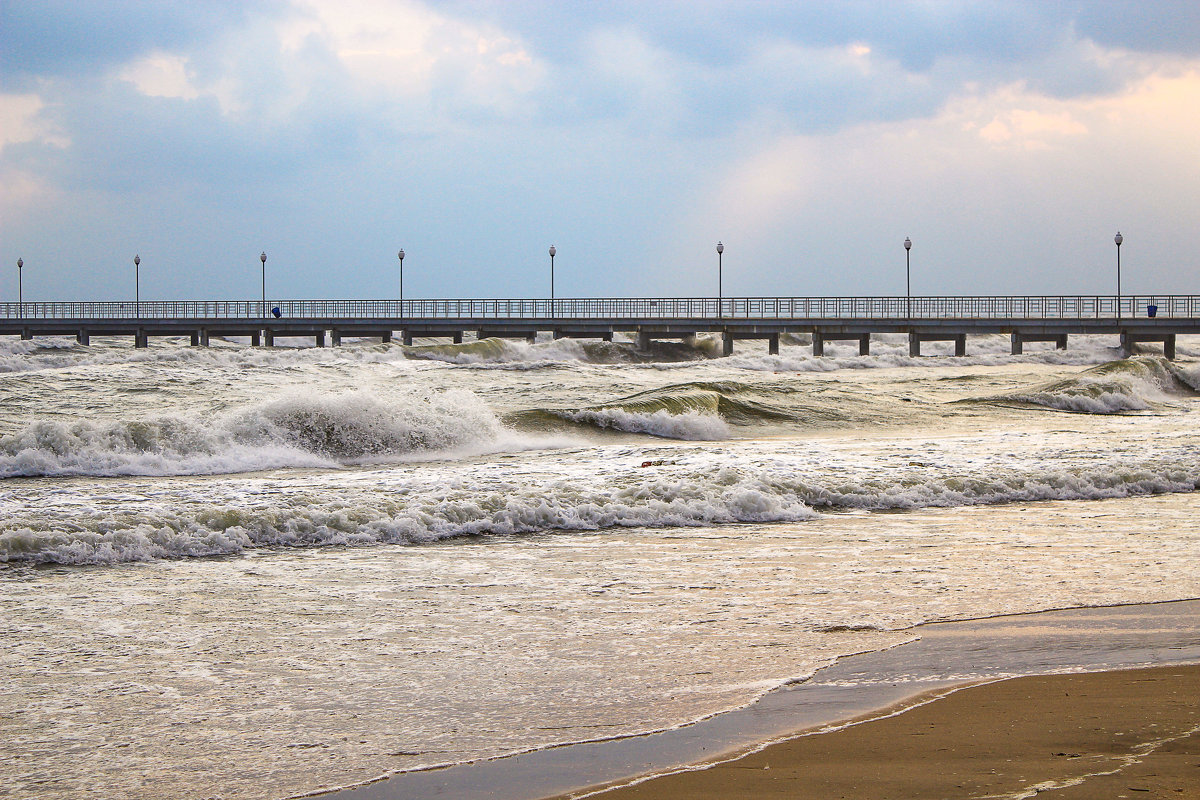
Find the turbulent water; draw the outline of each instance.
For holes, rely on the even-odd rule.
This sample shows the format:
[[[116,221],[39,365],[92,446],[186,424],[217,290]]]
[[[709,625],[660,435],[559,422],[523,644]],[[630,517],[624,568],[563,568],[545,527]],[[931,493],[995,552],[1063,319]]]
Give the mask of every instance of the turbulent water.
[[[1122,361],[1107,337],[1072,337],[1070,351],[1038,350],[1010,357],[1006,337],[972,338],[969,357],[907,357],[905,339],[881,337],[867,358],[836,342],[817,360],[795,339],[775,357],[742,342],[728,359],[704,339],[639,354],[630,343],[484,341],[407,347],[362,341],[339,348],[256,348],[231,340],[204,349],[160,340],[140,351],[126,341],[0,340],[0,656],[1,797],[287,797],[404,770],[673,726],[739,706],[846,653],[890,647],[912,623],[1005,612],[1200,597],[1196,515],[1200,449],[1193,431],[1200,404],[1200,342],[1181,341],[1178,362],[1147,354]]]

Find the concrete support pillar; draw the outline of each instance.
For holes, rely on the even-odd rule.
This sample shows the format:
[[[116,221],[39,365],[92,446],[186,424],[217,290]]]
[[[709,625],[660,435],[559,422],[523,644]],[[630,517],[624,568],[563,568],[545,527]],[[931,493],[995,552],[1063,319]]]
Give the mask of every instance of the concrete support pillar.
[[[32,330],[29,328],[23,328],[21,332],[21,340],[32,340],[33,336]]]
[[[201,328],[192,332],[190,338],[190,342],[192,346],[209,346],[209,335],[207,329]]]
[[[613,332],[607,332],[602,334],[601,339],[605,342],[612,342],[613,338]]]
[[[190,346],[199,346],[199,331],[193,331],[190,335]]]
[[[779,334],[771,334],[768,339],[768,351],[769,355],[779,355]]]
[[[411,347],[413,343],[413,338],[410,332],[409,333],[407,330],[402,332],[401,339],[403,346]]]
[[[535,331],[534,333],[527,334],[526,339],[527,343],[532,344],[536,342],[537,335]]]
[[[650,343],[651,341],[649,333],[639,331],[637,335],[637,341],[636,348],[640,351],[648,351],[650,348]]]
[[[1020,333],[1014,332],[1010,335],[1011,349],[1011,355],[1019,355],[1023,354],[1023,341]]]
[[[560,329],[555,329],[552,333],[552,337],[555,341],[564,337]]]
[[[135,333],[135,348],[148,348],[148,336],[144,329],[138,329]]]
[[[90,345],[90,337],[87,329],[80,329],[77,333],[77,343],[84,345]]]
[[[274,347],[275,341],[274,331],[270,329],[265,329],[263,332],[263,342],[266,347]]]
[[[1055,342],[1055,346],[1057,350],[1067,350],[1068,346],[1068,334],[1061,334],[1056,337]]]
[[[859,356],[868,356],[870,353],[870,334],[866,333],[859,336]]]
[[[256,330],[251,333],[251,342],[252,346],[261,346],[262,340],[261,331]]]
[[[381,344],[389,344],[392,340],[392,331],[387,331],[382,333],[381,338]]]
[[[966,355],[966,334],[958,334],[955,338],[954,342],[955,344],[955,356],[961,357]]]
[[[1123,331],[1120,334],[1120,344],[1122,356],[1124,358],[1129,358],[1132,354],[1133,343],[1132,339],[1127,332]]]
[[[326,346],[326,332],[323,330],[316,332],[315,339],[315,346],[322,348]]]
[[[461,344],[463,341],[463,331],[458,331],[453,335],[452,340],[454,344]]]
[[[1164,357],[1169,360],[1174,360],[1176,356],[1176,334],[1166,334],[1164,341]]]
[[[812,335],[812,339],[813,357],[820,357],[824,356],[824,337],[820,332],[814,331]]]
[[[722,333],[722,354],[727,357],[733,355],[734,345],[734,339],[732,334],[726,331]]]
[[[340,347],[342,343],[341,333],[337,329],[333,329],[330,333],[331,345],[334,347]]]
[[[920,347],[920,340],[917,334],[910,332],[909,335],[909,356],[913,358],[921,356]]]

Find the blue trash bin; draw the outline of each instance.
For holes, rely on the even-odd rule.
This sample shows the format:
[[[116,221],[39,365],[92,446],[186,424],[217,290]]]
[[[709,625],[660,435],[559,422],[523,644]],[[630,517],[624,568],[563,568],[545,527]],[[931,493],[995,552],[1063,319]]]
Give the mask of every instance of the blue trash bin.
[[[1152,318],[1156,317],[1157,311],[1157,306],[1152,304],[1147,306],[1147,315]]]

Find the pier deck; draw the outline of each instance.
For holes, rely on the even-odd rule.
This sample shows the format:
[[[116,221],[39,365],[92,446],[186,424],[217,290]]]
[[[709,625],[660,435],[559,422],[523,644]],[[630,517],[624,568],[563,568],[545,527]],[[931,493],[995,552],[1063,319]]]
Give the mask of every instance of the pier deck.
[[[780,334],[811,334],[814,355],[823,355],[826,341],[856,340],[861,354],[868,354],[872,334],[907,333],[911,355],[920,355],[922,342],[954,341],[956,355],[965,355],[967,335],[1009,334],[1015,355],[1029,342],[1050,342],[1064,350],[1071,334],[1109,334],[1118,336],[1126,355],[1139,342],[1161,342],[1168,357],[1174,357],[1176,335],[1200,333],[1200,296],[1170,296],[931,297],[790,298],[647,298],[478,300],[250,301],[51,302],[0,303],[0,335],[31,337],[69,334],[85,345],[94,336],[132,336],[137,346],[146,347],[152,337],[189,337],[193,345],[206,345],[211,337],[249,337],[254,345],[272,345],[277,338],[311,337],[316,345],[339,344],[344,337],[391,339],[398,335],[406,345],[416,338],[447,338],[460,343],[464,334],[533,340],[538,335],[612,340],[613,334],[631,334],[644,349],[654,339],[677,339],[702,334],[721,336],[724,354],[732,354],[735,340],[766,339],[770,353],[778,353]]]

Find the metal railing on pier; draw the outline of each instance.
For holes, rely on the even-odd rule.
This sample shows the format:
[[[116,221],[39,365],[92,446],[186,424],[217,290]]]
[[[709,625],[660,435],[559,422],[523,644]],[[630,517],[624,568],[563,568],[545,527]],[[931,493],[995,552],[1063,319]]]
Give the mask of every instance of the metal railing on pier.
[[[866,320],[909,319],[1037,319],[1060,320],[1151,316],[1171,318],[1200,318],[1200,296],[1182,295],[1093,296],[796,297],[677,298],[456,299],[356,300],[267,300],[201,301],[0,302],[0,319],[155,319],[159,320],[264,319],[276,316],[289,319],[434,319],[463,320],[559,318],[581,320],[663,319],[668,320],[762,319],[767,320],[859,319]]]

